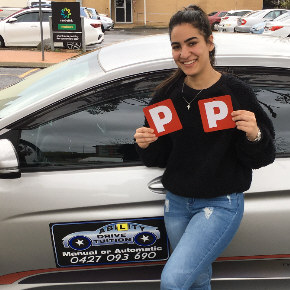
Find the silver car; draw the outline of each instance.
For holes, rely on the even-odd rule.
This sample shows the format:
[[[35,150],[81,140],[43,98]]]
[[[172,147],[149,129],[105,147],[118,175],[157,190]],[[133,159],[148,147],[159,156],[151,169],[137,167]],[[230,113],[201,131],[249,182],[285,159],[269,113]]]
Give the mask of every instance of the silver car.
[[[170,249],[163,220],[164,189],[160,181],[164,169],[144,167],[135,151],[133,135],[136,129],[144,123],[143,108],[147,106],[155,87],[177,68],[172,58],[169,35],[157,35],[118,43],[61,63],[41,71],[15,85],[0,92],[0,249],[0,289],[159,289],[160,273],[170,254]],[[214,37],[217,51],[217,68],[225,73],[233,73],[250,84],[256,92],[259,101],[274,123],[276,135],[277,158],[272,165],[254,171],[253,182],[250,190],[245,193],[245,215],[237,234],[229,246],[214,264],[213,289],[290,289],[290,225],[290,132],[289,127],[290,105],[290,41],[260,36],[243,34],[237,35],[216,33]],[[93,244],[84,233],[98,231],[99,238],[106,242]],[[134,243],[130,243],[125,239],[132,237],[134,231]],[[67,247],[65,241],[67,237],[71,246]]]
[[[272,20],[287,12],[287,10],[285,9],[264,9],[251,14],[248,16],[243,17],[238,20],[238,26],[235,27],[235,32],[250,32],[251,27],[256,24],[263,22],[271,21]]]

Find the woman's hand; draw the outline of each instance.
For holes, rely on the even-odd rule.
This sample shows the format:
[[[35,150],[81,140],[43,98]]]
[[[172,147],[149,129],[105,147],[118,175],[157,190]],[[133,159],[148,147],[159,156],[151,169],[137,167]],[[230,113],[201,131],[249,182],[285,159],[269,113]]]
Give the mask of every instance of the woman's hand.
[[[245,132],[248,140],[250,141],[254,141],[258,135],[259,129],[257,125],[255,114],[252,112],[244,110],[238,110],[232,112],[232,120],[236,123],[237,129],[241,130]]]
[[[153,129],[145,127],[142,127],[137,129],[135,134],[134,137],[138,146],[142,148],[143,149],[147,148],[150,144],[158,139],[159,138],[155,136],[154,131]]]

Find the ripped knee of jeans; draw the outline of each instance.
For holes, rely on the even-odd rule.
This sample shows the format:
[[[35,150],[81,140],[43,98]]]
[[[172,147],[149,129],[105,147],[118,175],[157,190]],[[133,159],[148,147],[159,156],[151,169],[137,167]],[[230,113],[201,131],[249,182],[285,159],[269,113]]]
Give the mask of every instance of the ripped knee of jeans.
[[[207,207],[202,210],[206,213],[205,214],[206,219],[209,219],[212,214],[214,209],[211,207]]]
[[[165,202],[165,212],[169,212],[170,207],[170,203],[168,199],[166,199]]]

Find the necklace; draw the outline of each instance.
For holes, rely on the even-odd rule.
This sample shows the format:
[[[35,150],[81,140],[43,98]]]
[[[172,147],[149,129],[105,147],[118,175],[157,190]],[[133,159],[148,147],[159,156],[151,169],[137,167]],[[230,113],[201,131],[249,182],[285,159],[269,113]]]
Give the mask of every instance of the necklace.
[[[189,111],[191,104],[203,90],[203,89],[198,92],[190,102],[187,101],[183,95],[184,85],[184,81],[183,84],[182,89],[181,93],[182,91],[182,96],[185,101],[187,104],[187,108]]]

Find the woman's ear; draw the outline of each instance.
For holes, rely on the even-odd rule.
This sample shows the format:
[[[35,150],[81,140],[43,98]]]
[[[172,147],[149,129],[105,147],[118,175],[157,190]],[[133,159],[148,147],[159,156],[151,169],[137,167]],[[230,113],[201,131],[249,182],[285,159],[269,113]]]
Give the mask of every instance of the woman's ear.
[[[213,35],[211,34],[208,39],[208,43],[209,51],[212,51],[213,50],[215,46],[214,45],[213,39]]]

